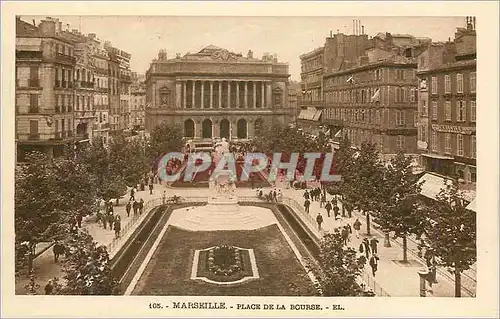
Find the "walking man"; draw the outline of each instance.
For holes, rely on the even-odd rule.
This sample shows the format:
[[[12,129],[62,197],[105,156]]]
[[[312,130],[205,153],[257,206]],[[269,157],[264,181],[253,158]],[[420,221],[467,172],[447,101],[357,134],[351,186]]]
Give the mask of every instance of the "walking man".
[[[59,256],[63,254],[65,249],[65,248],[60,242],[56,242],[53,247],[54,261],[56,263],[58,262]]]
[[[126,210],[127,216],[128,217],[130,216],[131,208],[132,208],[131,205],[130,201],[129,201],[126,206]]]
[[[150,195],[153,195],[153,188],[154,186],[152,182],[151,181],[149,185]]]
[[[135,199],[133,203],[133,205],[132,203],[134,214],[135,217],[138,214],[139,204]]]
[[[361,223],[357,217],[353,225],[354,231],[355,229],[356,237],[359,239],[360,238],[359,233],[361,227]]]
[[[375,254],[369,259],[369,263],[372,269],[373,278],[374,277],[375,277],[376,272],[378,268],[378,265],[379,257]]]
[[[135,189],[133,186],[130,191],[130,198],[129,202],[130,201],[134,200],[135,202]]]
[[[330,212],[332,208],[332,206],[330,202],[327,202],[325,206],[325,208],[327,212],[327,216],[330,217]]]
[[[306,213],[310,214],[309,213],[310,202],[309,199],[306,199],[304,203],[304,206]]]
[[[370,244],[367,238],[364,238],[362,242],[362,246],[363,245],[367,260],[370,256],[371,252],[370,248]]]
[[[373,254],[377,254],[378,252],[377,246],[379,242],[377,238],[373,237],[370,241],[370,247],[373,253]]]
[[[78,213],[76,217],[78,228],[81,228],[82,226],[83,215],[80,213]]]
[[[324,206],[326,202],[326,195],[325,193],[321,193],[321,195],[320,208]]]
[[[335,203],[335,206],[333,206],[334,218],[337,219],[337,217],[339,214],[339,208]]]
[[[114,221],[114,225],[115,237],[118,238],[120,237],[121,227],[121,219],[119,215],[117,215]]]
[[[166,191],[165,189],[162,195],[162,201],[164,205],[166,202]]]
[[[142,214],[143,213],[144,203],[143,199],[141,198],[139,202],[139,214]]]
[[[318,229],[320,230],[322,229],[321,226],[323,222],[323,218],[319,212],[318,214],[316,220],[318,224]]]
[[[344,226],[342,229],[341,234],[343,240],[343,244],[346,245],[347,245],[347,241],[349,233],[347,227],[348,226]]]
[[[309,192],[306,190],[303,196],[305,199],[305,200],[309,200],[310,196],[309,197]]]

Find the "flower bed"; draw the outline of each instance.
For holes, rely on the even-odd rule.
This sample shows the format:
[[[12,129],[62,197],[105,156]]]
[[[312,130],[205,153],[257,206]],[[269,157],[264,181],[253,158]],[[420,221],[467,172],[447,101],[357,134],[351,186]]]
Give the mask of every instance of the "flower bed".
[[[207,278],[214,281],[225,282],[236,281],[252,274],[250,258],[247,250],[241,249],[227,245],[219,245],[207,250],[200,251],[198,270],[198,276]]]

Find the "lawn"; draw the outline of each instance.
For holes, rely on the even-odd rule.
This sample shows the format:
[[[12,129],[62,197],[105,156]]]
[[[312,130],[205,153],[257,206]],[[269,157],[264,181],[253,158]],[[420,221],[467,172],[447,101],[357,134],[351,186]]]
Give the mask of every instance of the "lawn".
[[[190,295],[213,296],[231,295],[236,296],[292,296],[298,294],[290,289],[290,285],[294,285],[300,289],[302,295],[313,296],[312,284],[308,277],[276,225],[272,225],[260,229],[248,231],[226,231],[192,232],[170,226],[140,279],[133,293],[135,295]],[[190,279],[194,250],[207,248],[219,244],[227,244],[254,250],[260,278],[232,286],[221,286],[200,281]]]

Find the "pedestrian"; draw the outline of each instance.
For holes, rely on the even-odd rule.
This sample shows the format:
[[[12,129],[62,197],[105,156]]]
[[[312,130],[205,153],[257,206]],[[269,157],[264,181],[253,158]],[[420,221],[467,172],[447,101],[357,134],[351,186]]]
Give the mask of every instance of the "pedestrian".
[[[98,225],[102,225],[102,214],[99,210],[96,214],[96,221]]]
[[[276,189],[273,189],[273,193],[272,193],[274,200],[274,202],[277,202],[277,194]]]
[[[374,277],[375,277],[376,272],[378,268],[378,265],[379,257],[375,254],[369,259],[369,263],[372,269],[373,278]]]
[[[307,213],[309,214],[310,203],[309,199],[306,199],[304,203],[304,207],[306,212]]]
[[[144,202],[142,198],[141,198],[139,202],[139,214],[141,215],[143,212],[144,206]]]
[[[318,224],[318,229],[320,230],[322,229],[321,226],[323,222],[323,218],[319,212],[318,214],[316,220]]]
[[[335,206],[333,206],[334,218],[337,219],[337,217],[339,214],[339,208],[335,203]]]
[[[53,247],[54,261],[56,263],[58,262],[59,256],[63,254],[65,249],[65,248],[60,242],[56,242]]]
[[[306,190],[303,196],[305,200],[309,200],[310,198],[309,192]]]
[[[262,199],[263,197],[263,193],[262,189],[260,189],[258,195],[259,199]]]
[[[377,238],[373,237],[370,241],[370,245],[371,251],[374,253],[372,254],[377,254],[378,252],[377,246],[379,242]]]
[[[370,248],[370,244],[367,238],[364,238],[362,242],[362,244],[364,247],[364,251],[366,255],[367,260],[370,256],[371,252]]]
[[[341,236],[343,240],[343,244],[346,245],[347,245],[348,233],[349,235],[348,231],[347,226],[342,227]]]
[[[77,213],[76,219],[78,227],[79,228],[81,228],[83,217],[82,213]]]
[[[154,188],[152,181],[149,185],[150,195],[153,195],[153,186]]]
[[[320,188],[318,186],[316,189],[316,201],[320,201],[320,197],[322,192]]]
[[[325,205],[326,201],[326,194],[322,193],[321,195],[320,208],[321,208]]]
[[[121,227],[121,219],[119,215],[117,215],[115,219],[114,224],[115,237],[118,238],[120,237]]]
[[[70,231],[71,233],[76,234],[78,230],[77,225],[77,220],[75,216],[73,216],[70,221]]]
[[[107,213],[103,213],[101,216],[101,219],[103,224],[103,228],[106,229],[107,229]]]
[[[130,206],[132,206],[130,202],[131,201],[129,201],[126,206],[126,209],[127,217],[131,216],[130,215],[131,209],[132,207]]]
[[[52,284],[52,280],[49,280],[45,286],[44,289],[46,295],[51,295],[53,292],[53,288],[54,288]]]
[[[134,215],[135,217],[138,213],[139,208],[139,204],[135,199],[133,203],[133,205]]]
[[[162,200],[164,206],[166,203],[166,191],[165,189],[162,195]]]
[[[330,212],[332,208],[332,206],[330,202],[327,202],[325,206],[325,210],[327,211],[327,216],[330,217]]]
[[[129,201],[135,200],[135,193],[136,191],[134,187],[132,187],[130,191],[130,197]]]
[[[108,214],[112,214],[114,213],[114,209],[113,204],[111,198],[108,204],[108,211],[107,209]]]
[[[352,228],[350,224],[348,223],[347,222],[346,227],[348,231],[348,241],[350,242],[351,240]]]
[[[357,217],[353,225],[354,231],[355,229],[356,237],[359,239],[360,238],[359,233],[361,226],[362,225],[358,218]]]
[[[280,188],[278,192],[278,197],[279,201],[282,201],[283,195],[282,191]]]

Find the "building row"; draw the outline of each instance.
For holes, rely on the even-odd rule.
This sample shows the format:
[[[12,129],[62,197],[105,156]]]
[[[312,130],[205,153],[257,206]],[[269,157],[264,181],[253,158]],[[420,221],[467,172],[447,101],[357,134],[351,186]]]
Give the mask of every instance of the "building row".
[[[406,34],[379,33],[370,38],[364,32],[347,35],[338,32],[326,38],[324,46],[301,55],[301,96],[299,101],[300,112],[296,120],[298,125],[308,133],[316,135],[321,131],[328,133],[335,140],[346,134],[355,147],[365,141],[374,142],[383,158],[388,159],[401,150],[415,158],[418,167],[440,183],[439,178],[446,176],[457,178],[465,190],[475,189],[476,171],[476,43],[475,18],[467,16],[465,26],[457,28],[454,39],[446,42],[433,42],[428,38],[419,38]]]
[[[112,46],[108,41],[103,42],[94,34],[83,35],[77,30],[63,29],[61,20],[50,18],[43,19],[38,25],[29,23],[17,18],[16,23],[16,138],[16,148],[18,161],[23,161],[25,153],[32,150],[38,150],[46,153],[50,156],[58,156],[63,153],[65,146],[75,143],[87,142],[96,137],[108,141],[110,135],[128,128],[130,124],[130,102],[131,96],[130,87],[132,83],[130,64],[131,54]]]

